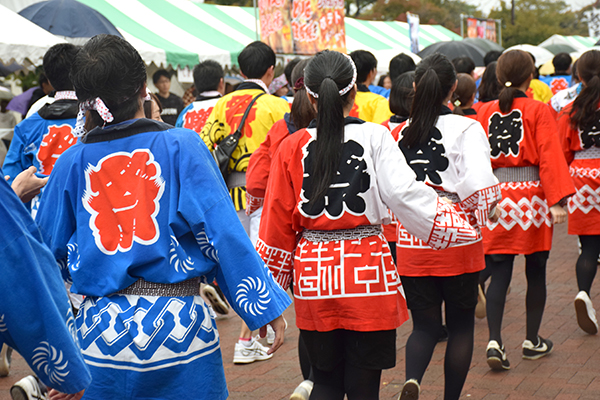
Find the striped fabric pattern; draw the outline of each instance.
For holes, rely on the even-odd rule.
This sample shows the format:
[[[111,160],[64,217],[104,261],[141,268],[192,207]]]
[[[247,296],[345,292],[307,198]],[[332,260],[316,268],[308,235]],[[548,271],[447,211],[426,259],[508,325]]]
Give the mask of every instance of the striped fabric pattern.
[[[224,65],[235,65],[238,54],[246,45],[257,39],[255,13],[252,7],[221,6],[185,0],[79,0],[83,3],[99,11],[113,23],[127,40],[139,51],[146,63],[153,63],[159,66],[173,65],[183,67],[187,66],[192,67],[200,61],[212,59]],[[387,51],[398,53],[411,51],[407,23],[392,21],[365,21],[346,17],[347,51],[361,49],[368,50],[376,54]],[[460,36],[439,25],[420,25],[420,44],[424,47],[439,41],[460,40]]]

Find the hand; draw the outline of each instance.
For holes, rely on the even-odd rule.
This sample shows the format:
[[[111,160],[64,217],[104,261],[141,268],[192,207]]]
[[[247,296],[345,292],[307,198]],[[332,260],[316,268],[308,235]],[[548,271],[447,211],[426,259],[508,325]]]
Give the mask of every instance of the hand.
[[[283,317],[283,315],[281,315],[269,323],[273,329],[275,333],[275,339],[273,344],[269,350],[268,350],[267,354],[271,354],[275,352],[283,344],[284,340],[284,332],[287,326],[287,323]],[[262,339],[266,336],[267,329],[266,325],[260,328],[259,334]]]
[[[494,223],[498,221],[501,215],[502,211],[501,207],[498,205],[496,205],[488,217],[489,220]]]
[[[48,393],[48,400],[77,400],[81,399],[84,393],[84,390],[74,394],[70,394],[62,393],[54,389],[50,389]]]
[[[441,199],[442,200],[451,205],[453,204],[452,200],[448,199],[450,198],[444,197],[440,197]]]
[[[552,223],[554,224],[558,224],[566,222],[567,218],[567,212],[558,204],[556,204],[550,207],[550,211],[552,218]]]
[[[48,180],[48,177],[44,178],[38,178],[35,174],[37,170],[36,166],[32,166],[17,175],[14,180],[11,186],[22,202],[26,203],[32,200],[35,196],[39,194],[41,190],[46,184]]]

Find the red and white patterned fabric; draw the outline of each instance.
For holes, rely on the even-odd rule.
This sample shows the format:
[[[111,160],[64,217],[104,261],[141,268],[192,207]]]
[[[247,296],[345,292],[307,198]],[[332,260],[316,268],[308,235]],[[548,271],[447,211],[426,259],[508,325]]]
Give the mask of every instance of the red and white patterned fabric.
[[[219,101],[219,97],[205,100],[195,101],[182,112],[182,127],[193,130],[199,134],[204,126],[215,105]]]
[[[386,128],[348,117],[340,166],[323,202],[309,203],[314,178],[312,168],[316,131],[312,128],[300,130],[281,143],[272,163],[263,210],[257,250],[279,283],[285,288],[289,287],[293,272],[297,324],[300,329],[326,331],[341,329],[372,331],[395,328],[408,318],[403,292],[384,236],[380,233],[360,239],[344,239],[315,242],[308,240],[305,231],[326,231],[355,229],[360,226],[380,225],[390,221],[388,206],[408,230],[432,245],[443,247],[472,241],[478,233],[448,205],[440,202],[434,190],[415,180],[414,175]]]
[[[99,114],[103,121],[108,122],[112,122],[114,119],[108,108],[100,97],[96,97],[95,99],[89,100],[84,101],[79,104],[79,111],[77,115],[77,121],[73,133],[76,137],[81,137],[85,132],[84,124],[85,113],[90,110],[95,110]]]
[[[488,134],[493,169],[502,168],[539,167],[539,180],[520,182],[505,182],[501,184],[502,200],[499,206],[502,210],[499,222],[489,223],[483,230],[485,254],[530,254],[541,251],[550,251],[552,243],[552,225],[549,207],[560,202],[575,192],[558,138],[556,122],[552,115],[548,105],[528,98],[523,93],[514,98],[511,110],[505,114],[501,113],[497,101],[486,103],[478,112],[478,119]]]
[[[559,131],[566,159],[570,166],[570,173],[577,191],[568,201],[569,223],[568,233],[575,235],[600,235],[600,147],[596,135],[597,127],[592,132],[571,128],[569,114],[572,108],[571,102],[559,116]],[[599,122],[594,125],[598,126]]]
[[[500,186],[491,169],[489,144],[480,124],[472,119],[446,112],[439,117],[435,127],[439,135],[430,142],[433,146],[412,152],[404,149],[407,160],[416,172],[427,184],[436,188],[440,196],[448,197],[453,202],[452,206],[444,201],[439,202],[443,210],[453,209],[466,220],[476,229],[476,234],[472,239],[471,243],[457,246],[441,251],[435,251],[422,241],[410,234],[402,224],[398,226],[397,256],[398,268],[400,276],[453,276],[480,271],[485,267],[483,248],[481,238],[480,227],[485,225],[489,213],[501,199]],[[442,229],[434,229],[435,241],[441,243],[450,239]],[[401,143],[403,131],[407,124],[403,123],[393,131],[392,135],[397,142]],[[452,226],[456,223],[448,218],[448,224]],[[459,227],[455,234],[462,234]]]

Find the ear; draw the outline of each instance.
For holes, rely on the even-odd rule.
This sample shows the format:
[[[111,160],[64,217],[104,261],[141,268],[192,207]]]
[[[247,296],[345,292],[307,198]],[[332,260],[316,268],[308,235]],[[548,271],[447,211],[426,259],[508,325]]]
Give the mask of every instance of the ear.
[[[306,95],[314,109],[316,113],[317,111],[317,100],[311,96],[308,92],[309,91],[306,91]]]

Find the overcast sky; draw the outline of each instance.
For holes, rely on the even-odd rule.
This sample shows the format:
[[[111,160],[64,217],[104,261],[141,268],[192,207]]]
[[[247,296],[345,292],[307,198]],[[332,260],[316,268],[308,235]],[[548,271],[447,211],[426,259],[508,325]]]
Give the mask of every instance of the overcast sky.
[[[491,9],[500,5],[501,0],[466,0],[467,3],[472,4],[478,6],[480,10],[482,10],[485,15],[487,15]],[[592,4],[596,1],[594,0],[565,0],[566,3],[571,6],[572,9],[577,10],[582,8],[587,5]]]

